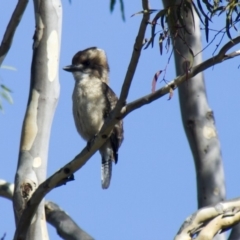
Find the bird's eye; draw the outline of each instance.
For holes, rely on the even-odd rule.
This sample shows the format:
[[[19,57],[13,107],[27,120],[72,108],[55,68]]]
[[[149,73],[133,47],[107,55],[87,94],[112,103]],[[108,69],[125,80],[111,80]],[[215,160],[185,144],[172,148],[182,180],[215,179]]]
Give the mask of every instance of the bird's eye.
[[[83,63],[87,66],[91,65],[90,64],[90,61],[87,60]]]

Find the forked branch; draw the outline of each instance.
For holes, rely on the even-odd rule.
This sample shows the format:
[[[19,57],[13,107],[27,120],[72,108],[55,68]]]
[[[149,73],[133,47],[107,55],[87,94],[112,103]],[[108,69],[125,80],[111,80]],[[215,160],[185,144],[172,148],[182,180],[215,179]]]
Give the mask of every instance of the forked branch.
[[[81,168],[100,147],[106,140],[106,136],[108,136],[114,126],[118,121],[118,120],[123,118],[131,112],[135,110],[160,98],[176,88],[185,81],[192,78],[199,73],[217,64],[234,57],[240,55],[240,51],[235,51],[227,55],[227,51],[240,42],[240,37],[237,37],[226,44],[223,47],[216,56],[211,58],[196,66],[188,70],[186,74],[179,76],[174,80],[154,93],[145,96],[130,103],[125,106],[121,104],[126,100],[133,76],[134,75],[129,73],[131,77],[126,77],[123,86],[119,104],[116,107],[113,114],[107,119],[98,135],[96,137],[92,144],[91,148],[86,147],[71,161],[41,184],[33,194],[31,198],[28,202],[27,206],[22,215],[15,234],[15,239],[24,239],[32,218],[39,204],[46,194],[49,192],[65,179],[72,174]],[[129,65],[128,72],[135,71],[140,54],[136,53],[134,47],[132,60]],[[138,35],[135,45],[138,41],[139,44],[143,42],[138,39],[139,35]],[[140,30],[139,32],[143,38],[144,36]],[[148,2],[143,0],[145,5]],[[142,51],[140,47],[138,51]],[[145,28],[143,28],[144,32],[145,34]],[[133,68],[129,66],[135,66]],[[19,238],[20,234],[22,238]],[[143,17],[145,20],[145,15]]]
[[[206,207],[200,209],[195,213],[190,216],[185,220],[176,236],[175,235],[175,240],[190,240],[197,235],[196,240],[211,240],[218,233],[228,229],[240,221],[240,197],[229,201],[221,202],[214,206]]]
[[[156,100],[169,93],[176,88],[185,81],[192,78],[197,75],[197,74],[226,60],[236,57],[240,55],[240,50],[237,50],[230,53],[226,52],[239,43],[240,43],[240,37],[238,36],[230,41],[222,47],[217,55],[203,62],[188,70],[188,72],[182,75],[177,77],[172,81],[158,90],[153,93],[144,96],[128,104],[124,107],[122,108],[121,112],[120,117],[123,118],[131,112],[139,108]]]
[[[59,236],[63,238],[64,239],[77,239],[79,238],[83,240],[93,240],[93,238],[87,233],[79,227],[69,215],[56,204],[52,202],[48,201],[46,202],[45,203],[45,213],[47,222],[53,226],[56,230]],[[0,197],[3,197],[12,200],[13,196],[14,186],[14,184],[5,181],[0,179]]]

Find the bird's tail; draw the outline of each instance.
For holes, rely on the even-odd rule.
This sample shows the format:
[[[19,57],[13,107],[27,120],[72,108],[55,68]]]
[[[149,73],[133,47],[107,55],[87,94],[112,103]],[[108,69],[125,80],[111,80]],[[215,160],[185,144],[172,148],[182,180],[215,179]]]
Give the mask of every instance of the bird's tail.
[[[112,160],[109,158],[105,159],[103,156],[102,160],[101,175],[101,179],[102,187],[103,189],[107,189],[109,187],[111,179],[112,171]]]

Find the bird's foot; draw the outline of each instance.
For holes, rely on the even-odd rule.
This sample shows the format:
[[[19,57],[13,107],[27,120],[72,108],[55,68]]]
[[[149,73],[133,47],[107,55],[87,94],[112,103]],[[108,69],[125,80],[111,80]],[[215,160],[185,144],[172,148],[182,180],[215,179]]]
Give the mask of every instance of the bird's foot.
[[[91,148],[97,136],[97,135],[96,133],[93,137],[93,138],[90,139],[87,143],[87,149],[89,152]]]
[[[71,175],[61,180],[55,187],[59,187],[63,185],[66,185],[68,182],[76,180],[74,178],[74,174],[71,174]]]

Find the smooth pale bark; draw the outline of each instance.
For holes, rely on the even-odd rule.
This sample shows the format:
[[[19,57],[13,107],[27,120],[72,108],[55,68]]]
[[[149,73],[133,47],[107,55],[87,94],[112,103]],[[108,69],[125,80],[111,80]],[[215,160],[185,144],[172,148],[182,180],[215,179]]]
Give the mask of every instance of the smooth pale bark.
[[[195,235],[194,239],[199,240],[210,240],[218,233],[222,231],[228,230],[230,228],[234,225],[240,222],[240,197],[235,199],[230,200],[223,202],[221,202],[215,205],[207,207],[203,207],[196,212],[191,215],[185,220],[177,234],[174,239],[177,240],[191,240]],[[235,234],[233,240],[239,239],[239,235]]]
[[[220,144],[215,124],[214,115],[208,103],[205,86],[203,73],[200,73],[193,78],[188,80],[179,87],[179,98],[183,125],[190,145],[194,160],[196,172],[198,205],[199,208],[217,203],[225,199],[225,191],[224,172]],[[176,73],[180,75],[190,71],[192,67],[202,62],[202,55],[201,53],[193,57],[189,50],[190,47],[194,55],[202,51],[200,26],[198,17],[193,8],[194,16],[194,22],[189,9],[187,13],[183,11],[181,15],[184,19],[185,26],[182,26],[176,14],[177,7],[171,7],[171,13],[168,19],[168,23],[171,30],[172,40],[174,50]],[[175,6],[182,4],[180,0],[171,1],[163,0],[164,7]],[[216,237],[218,239],[225,239],[223,234]],[[191,34],[187,34],[186,28]]]
[[[59,236],[67,240],[93,240],[93,238],[76,224],[72,218],[63,210],[56,204],[52,202],[48,201],[45,201],[45,210],[46,218],[47,222],[53,226],[56,230]],[[10,200],[12,200],[13,196],[14,188],[14,186],[15,185],[0,179],[0,196]]]
[[[98,134],[93,140],[89,146],[89,144],[70,162],[64,166],[58,171],[41,184],[38,188],[33,194],[25,209],[22,214],[21,218],[16,230],[14,239],[19,239],[19,236],[23,237],[26,233],[36,210],[45,195],[54,188],[68,179],[68,177],[83,166],[89,159],[103,144],[106,140],[106,136],[108,136],[112,130],[114,126],[121,118],[122,112],[121,114],[122,105],[125,106],[127,97],[138,61],[141,53],[143,40],[145,35],[145,31],[147,27],[150,14],[148,10],[148,0],[142,0],[142,7],[147,10],[144,15],[141,23],[139,29],[133,49],[132,55],[126,75],[119,100],[115,109],[108,119],[106,119],[102,128]],[[126,110],[126,107],[123,108]]]
[[[61,181],[72,172],[76,171],[77,167],[81,167],[87,160],[88,159],[84,159],[83,164],[78,164],[76,168],[70,164],[68,164],[68,168],[64,168],[53,176],[50,180],[54,180],[50,185],[46,183],[48,183],[52,181],[49,181],[44,184],[40,185],[42,186],[35,192],[39,194],[35,194],[33,198],[29,203],[28,201],[28,209],[29,211],[31,206],[32,213],[34,213],[36,208],[44,195],[48,192]],[[34,173],[33,176],[31,170],[27,169],[27,170],[22,167],[23,170],[21,171],[21,167],[19,167],[20,170],[17,172],[21,174],[21,173],[25,171],[30,176],[33,178],[27,178],[28,181],[20,183],[22,184],[16,191],[22,199],[21,199],[23,204],[21,210],[24,209],[25,205],[27,201],[31,196],[34,191],[35,188],[37,187],[35,183],[39,184],[41,182],[33,182],[37,179],[34,179]],[[108,122],[112,122],[117,121],[117,119],[122,117],[125,114],[125,116],[128,110],[127,105],[126,107],[122,107],[125,103],[124,99],[126,99],[131,84],[131,79],[133,77],[133,74],[129,74],[131,75],[126,75],[126,79],[129,79],[130,81],[126,82],[126,83],[123,88],[124,94],[121,94],[122,97],[119,99],[124,101],[119,101],[118,107],[114,112],[114,113],[110,118]],[[44,35],[44,28],[41,28],[44,23],[42,16],[43,12],[39,11],[39,10],[42,6],[36,3],[35,8],[36,9],[37,9],[40,16],[40,19],[38,15],[37,15],[39,26],[37,34],[35,36],[34,48],[38,48],[41,43],[42,40]],[[39,161],[42,165],[42,159],[39,157],[35,157],[32,161],[31,158],[31,154],[34,153],[34,146],[31,152],[31,148],[27,149],[21,149],[20,160],[25,158],[21,156],[22,152],[26,155],[26,159],[32,164],[27,165],[31,168],[33,167],[35,168],[39,168]],[[30,123],[30,128],[34,127],[33,128],[33,135],[31,130],[30,132],[25,140],[28,144],[28,137],[30,140],[34,139],[34,141],[30,141],[30,146],[34,145],[35,138],[37,138],[38,132],[38,125],[35,123],[39,121],[34,121],[32,125]],[[107,123],[105,123],[103,128],[100,133],[100,135],[96,139],[95,144],[94,142],[92,148],[87,154],[85,149],[85,155],[90,155],[85,158],[91,157],[89,156],[93,154],[91,151],[96,151],[96,145],[99,144],[99,139],[104,136],[102,134],[108,127],[110,130],[111,126],[107,126]],[[35,120],[37,119],[38,114],[32,114],[39,111],[39,108],[40,104],[35,107],[36,103],[36,98],[35,98],[33,106],[30,106],[30,112],[26,112],[30,114],[30,118],[35,118]],[[139,56],[140,56],[141,46],[139,49],[139,46],[135,45],[134,48],[134,53],[135,59],[133,59],[134,66],[135,64],[136,66]],[[42,92],[37,83],[33,81],[33,84],[31,85],[31,89],[34,89],[33,85],[36,85],[38,87],[34,90],[38,91],[39,95],[38,98],[42,93]],[[20,238],[19,237],[18,233],[21,233],[21,229],[20,231],[16,233],[17,239],[25,239],[24,236],[25,233],[23,229],[23,235],[20,234]],[[29,106],[32,102],[32,95],[35,94],[34,97],[37,97],[36,96],[35,91],[34,93],[30,94],[29,102]],[[32,219],[32,215],[23,214],[23,216],[28,216],[28,220]],[[144,20],[142,26],[143,29],[147,23],[144,18]],[[43,63],[40,57],[38,64],[45,64]],[[22,217],[21,221],[24,226],[24,221],[25,219],[26,218]],[[139,42],[142,43],[141,38],[141,37],[135,42]],[[45,99],[43,100],[49,100],[47,96],[49,95],[45,95]],[[146,19],[149,15],[147,11],[145,17]],[[131,66],[130,66],[129,70],[136,69]],[[34,224],[36,221],[36,216],[33,220]],[[61,175],[60,178],[57,179],[57,175]],[[40,50],[38,49],[37,50],[36,56]],[[18,175],[17,174],[16,179],[17,181],[21,178],[17,179]],[[147,1],[142,1],[144,2],[146,6]],[[44,115],[41,119],[45,119]],[[39,113],[40,114],[44,113],[43,112],[43,111]],[[43,0],[44,4],[46,4],[45,0],[44,2]],[[19,163],[19,166],[21,166],[21,163]],[[18,217],[22,214],[20,214],[16,217]],[[34,111],[36,112],[32,111],[32,107]],[[51,128],[49,127],[48,131]],[[125,109],[125,113],[124,113],[124,109]],[[39,125],[41,126],[41,122]],[[38,201],[37,199],[39,199],[39,203]],[[31,122],[30,119],[29,122]],[[153,96],[155,95],[150,95]],[[24,141],[23,139],[22,142]]]
[[[113,114],[107,119],[99,133],[91,144],[91,146],[86,146],[72,161],[68,163],[39,186],[37,190],[34,193],[22,215],[21,220],[19,224],[15,234],[16,238],[21,233],[26,232],[33,216],[39,204],[45,195],[57,186],[62,184],[69,180],[68,177],[69,176],[81,168],[88,160],[100,147],[106,141],[106,137],[111,131],[114,125],[117,123],[118,119],[122,119],[132,112],[139,108],[156,100],[169,93],[170,89],[176,88],[185,82],[187,79],[192,78],[206,69],[210,68],[215,65],[227,60],[231,59],[240,55],[240,51],[235,51],[228,53],[233,47],[240,43],[240,37],[237,37],[226,43],[222,48],[221,48],[216,56],[212,57],[192,68],[192,71],[177,77],[172,81],[167,84],[160,89],[151,94],[146,95],[134,101],[129,103],[120,109],[120,112],[115,110]],[[141,44],[141,40],[136,40],[135,44],[137,50],[139,48],[138,44]],[[146,24],[144,20],[141,24],[140,31],[145,30],[142,26]],[[133,61],[136,60],[136,56],[139,55],[135,55],[135,48],[133,54]],[[129,83],[129,79],[126,77],[126,83]],[[127,90],[131,86],[127,84],[126,84]],[[131,67],[127,70],[131,71]],[[125,87],[121,90],[124,91]],[[131,60],[130,66],[132,64]],[[137,38],[140,36],[140,33]],[[137,64],[137,61],[134,62]]]
[[[23,211],[32,195],[37,188],[46,178],[46,174],[48,154],[48,148],[52,122],[59,95],[60,89],[58,75],[60,47],[62,19],[62,9],[60,0],[34,0],[34,7],[36,26],[34,37],[33,50],[33,56],[31,70],[31,79],[28,102],[25,116],[23,124],[19,154],[18,166],[15,178],[15,188],[13,202],[16,224],[17,226]],[[48,239],[44,207],[44,200],[39,204],[28,230],[27,237],[20,235],[17,239],[38,240]]]
[[[225,190],[224,175],[220,145],[214,121],[213,112],[209,106],[207,99],[203,73],[200,73],[193,78],[188,80],[179,87],[179,97],[183,124],[193,155],[196,169],[197,181],[198,203],[199,208],[205,206],[217,203],[225,199]],[[174,37],[174,49],[175,63],[177,75],[185,74],[188,69],[185,65],[188,65],[187,61],[192,62],[192,67],[202,62],[202,55],[198,54],[193,60],[188,48],[190,46],[194,54],[202,52],[201,37],[198,18],[196,14],[194,15],[195,23],[195,27],[194,29],[192,18],[189,11],[188,17],[184,16],[185,18],[186,27],[192,34],[190,35],[179,28],[178,31],[184,38],[185,42],[177,36]],[[178,4],[181,1],[163,1],[166,8],[172,3]],[[176,31],[175,26],[170,25],[172,33]],[[175,17],[171,15],[170,19]],[[172,20],[169,21],[171,24]]]

